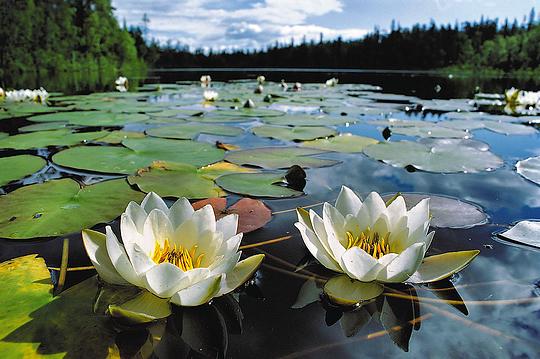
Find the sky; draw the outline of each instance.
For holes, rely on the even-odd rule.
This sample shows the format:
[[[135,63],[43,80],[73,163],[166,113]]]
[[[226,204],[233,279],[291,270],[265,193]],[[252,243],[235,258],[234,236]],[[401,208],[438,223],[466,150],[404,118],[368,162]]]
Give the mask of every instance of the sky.
[[[147,36],[163,43],[169,40],[173,43],[179,42],[192,48],[212,49],[259,49],[278,42],[290,43],[292,37],[297,44],[305,37],[308,41],[312,39],[318,41],[321,33],[326,40],[334,39],[340,36],[344,39],[359,39],[377,26],[383,30],[389,29],[393,18],[403,27],[418,23],[429,23],[432,19],[439,23],[451,23],[478,20],[483,15],[490,18],[505,18],[522,20],[524,15],[528,15],[533,6],[540,12],[540,0],[253,0],[228,0],[224,1],[210,0],[112,0],[116,16],[121,23],[125,19],[128,25],[142,25],[143,14],[147,14],[149,19]]]

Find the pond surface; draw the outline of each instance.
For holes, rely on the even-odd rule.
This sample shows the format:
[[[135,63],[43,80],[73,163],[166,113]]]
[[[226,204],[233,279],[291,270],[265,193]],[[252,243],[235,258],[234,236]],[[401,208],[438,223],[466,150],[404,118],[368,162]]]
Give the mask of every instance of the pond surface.
[[[29,154],[45,160],[18,177],[7,180],[0,189],[5,205],[0,221],[0,262],[30,254],[40,254],[52,272],[54,283],[58,282],[63,249],[68,237],[69,267],[64,287],[71,287],[95,274],[82,245],[79,230],[90,227],[103,233],[105,221],[118,230],[118,218],[130,199],[141,201],[143,191],[153,190],[170,199],[187,192],[174,180],[171,188],[158,181],[141,182],[145,176],[136,170],[150,166],[154,160],[187,163],[195,169],[224,159],[241,167],[282,177],[293,163],[306,168],[306,185],[269,198],[276,185],[246,186],[211,176],[210,190],[225,196],[230,205],[255,190],[274,214],[269,224],[244,236],[243,246],[281,238],[275,242],[245,248],[244,254],[266,253],[264,263],[248,286],[230,298],[235,304],[232,319],[220,309],[228,305],[218,301],[211,308],[178,312],[165,324],[135,328],[117,327],[108,334],[122,356],[163,357],[303,358],[408,357],[433,358],[536,358],[540,352],[540,252],[536,248],[502,239],[496,235],[522,220],[540,218],[540,186],[516,173],[516,162],[540,155],[540,137],[532,123],[540,119],[536,112],[525,117],[507,115],[498,104],[474,103],[474,92],[499,93],[512,86],[534,89],[534,84],[511,80],[479,80],[406,73],[210,72],[213,78],[211,89],[220,93],[216,102],[204,102],[198,72],[155,71],[140,92],[54,95],[50,98],[52,116],[34,107],[6,106],[0,118],[0,158]],[[461,200],[466,206],[447,206],[432,215],[440,223],[428,254],[477,249],[481,254],[465,269],[447,280],[428,286],[402,286],[355,312],[345,311],[323,300],[302,306],[301,288],[313,277],[329,277],[329,273],[312,262],[296,227],[295,207],[309,207],[321,214],[321,202],[334,202],[343,184],[364,197],[372,190],[386,195],[419,193]],[[11,346],[32,343],[39,354],[107,356],[108,351],[91,339],[57,339],[73,329],[69,320],[53,319],[55,310],[62,311],[62,294],[48,312],[37,307],[30,322],[0,334]],[[93,193],[53,204],[43,193],[32,193],[9,200],[24,187],[69,177]],[[247,150],[266,147],[319,148],[314,153],[297,156],[291,151],[272,150],[271,158]],[[28,204],[34,219],[20,219],[12,213],[26,213],[20,207],[41,199],[44,205]],[[255,94],[255,76],[263,73],[267,78],[262,94]],[[45,333],[51,321],[49,334],[32,335],[25,332],[33,321]],[[329,88],[319,84],[331,76],[340,76],[340,85]],[[10,307],[15,299],[5,292],[0,302]],[[350,133],[356,142],[332,143]],[[241,106],[250,97],[257,107],[248,110]],[[216,147],[216,142],[239,147],[228,151]],[[303,82],[302,91],[290,91],[295,80]],[[186,194],[194,200],[209,197],[203,193]],[[288,92],[279,85],[281,77],[289,81]],[[63,210],[48,217],[49,205]],[[36,227],[32,221],[46,220],[47,226]],[[79,318],[80,331],[87,330]],[[56,190],[65,194],[67,185]],[[469,123],[447,123],[464,119]],[[16,169],[7,165],[2,172]],[[475,117],[480,109],[487,113]]]

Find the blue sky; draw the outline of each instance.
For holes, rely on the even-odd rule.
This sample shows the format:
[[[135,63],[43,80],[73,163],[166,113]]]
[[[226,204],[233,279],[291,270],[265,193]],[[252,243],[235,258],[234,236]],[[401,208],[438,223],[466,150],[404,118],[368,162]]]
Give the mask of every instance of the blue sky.
[[[147,13],[150,19],[149,28],[149,36],[164,42],[170,40],[174,43],[178,41],[193,48],[216,49],[254,48],[264,47],[277,41],[288,43],[292,37],[297,43],[305,36],[307,40],[319,38],[319,34],[323,32],[325,40],[341,36],[346,39],[359,38],[377,26],[384,30],[389,28],[392,19],[396,19],[402,26],[409,26],[415,23],[429,23],[432,18],[438,23],[453,23],[459,21],[477,20],[482,15],[492,18],[517,18],[520,22],[533,6],[540,10],[540,0],[341,0],[259,0],[255,1],[237,0],[218,1],[214,0],[113,0],[113,5],[116,9],[116,15],[121,22],[124,18],[129,25],[140,25],[143,14]]]

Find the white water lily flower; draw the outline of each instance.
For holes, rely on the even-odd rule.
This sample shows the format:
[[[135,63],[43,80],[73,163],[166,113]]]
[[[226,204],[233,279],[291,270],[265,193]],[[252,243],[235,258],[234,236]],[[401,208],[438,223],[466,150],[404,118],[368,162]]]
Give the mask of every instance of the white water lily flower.
[[[0,87],[0,100],[3,100],[5,97],[5,90],[4,92],[3,88]]]
[[[4,93],[5,101],[10,102],[33,102],[43,104],[45,104],[49,95],[47,91],[43,88],[34,90],[26,89],[7,91]]]
[[[201,85],[201,87],[209,87],[211,82],[211,76],[209,75],[202,75],[200,79]]]
[[[205,90],[203,93],[204,100],[207,101],[213,101],[217,100],[218,96],[218,92],[210,90]]]
[[[364,202],[350,189],[343,186],[335,205],[324,203],[322,218],[313,211],[298,210],[299,221],[296,225],[306,246],[314,257],[323,265],[333,271],[345,274],[352,279],[362,282],[398,283],[402,282],[423,283],[443,279],[463,268],[477,255],[478,251],[453,252],[427,258],[425,262],[433,258],[428,267],[420,267],[435,233],[428,232],[430,223],[429,198],[424,199],[408,211],[403,196],[397,196],[388,207],[378,193],[372,192]]]
[[[293,91],[301,91],[302,87],[302,84],[298,82],[296,82],[293,86]]]
[[[264,84],[266,79],[265,76],[260,75],[260,76],[257,77],[257,83],[261,85]]]
[[[333,87],[337,85],[339,81],[337,78],[331,78],[326,81],[326,86],[329,87]]]
[[[167,306],[169,302],[181,306],[195,306],[203,304],[215,297],[227,294],[241,285],[256,271],[264,256],[256,255],[239,262],[241,254],[238,250],[242,237],[242,233],[237,234],[238,215],[231,214],[216,221],[212,207],[208,205],[195,211],[187,199],[181,197],[170,209],[156,193],[149,193],[140,205],[131,201],[120,218],[121,243],[110,227],[106,227],[106,236],[94,231],[84,230],[82,236],[87,253],[101,278],[106,282],[117,285],[132,285],[144,289],[145,303],[150,296],[155,301]]]
[[[128,85],[128,80],[127,78],[123,76],[119,76],[115,81],[115,84],[119,86],[122,86],[127,87]]]

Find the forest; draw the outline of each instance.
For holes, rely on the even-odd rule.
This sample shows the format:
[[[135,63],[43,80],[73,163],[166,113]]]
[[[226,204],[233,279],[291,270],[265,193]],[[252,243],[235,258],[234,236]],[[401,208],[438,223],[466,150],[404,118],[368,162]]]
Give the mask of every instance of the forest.
[[[540,70],[540,23],[533,8],[529,15],[524,17],[522,22],[506,20],[480,18],[480,21],[440,25],[433,21],[429,24],[417,24],[409,28],[403,28],[393,20],[388,32],[376,29],[362,39],[351,41],[345,41],[340,38],[332,41],[323,41],[322,33],[319,41],[304,41],[296,46],[292,40],[289,44],[276,43],[264,49],[255,51],[251,50],[215,52],[204,53],[200,50],[191,51],[181,44],[168,43],[159,48],[159,57],[154,67],[288,67],[311,68],[349,68],[415,70],[454,69],[476,71],[492,71],[507,72]]]

